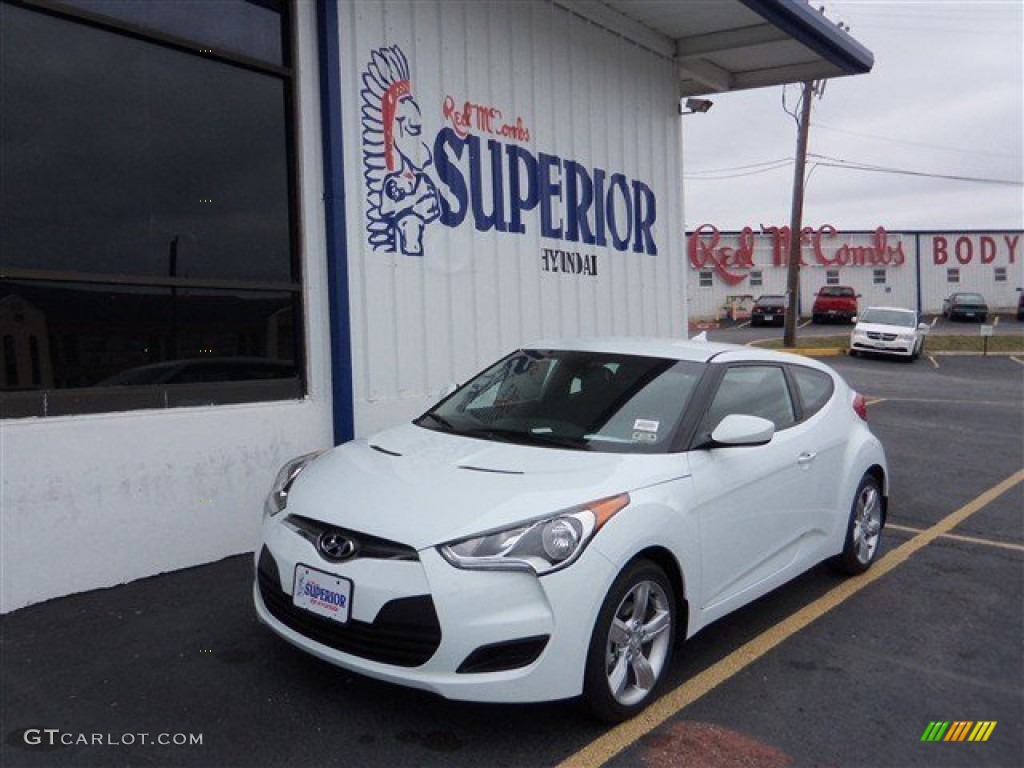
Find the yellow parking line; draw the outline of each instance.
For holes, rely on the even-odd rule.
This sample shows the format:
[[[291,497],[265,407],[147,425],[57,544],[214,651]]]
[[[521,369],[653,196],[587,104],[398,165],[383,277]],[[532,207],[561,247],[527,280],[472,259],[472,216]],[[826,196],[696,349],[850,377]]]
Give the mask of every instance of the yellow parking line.
[[[734,651],[724,658],[658,699],[634,718],[618,725],[560,763],[556,768],[593,768],[604,764],[671,717],[718,686],[835,607],[887,574],[937,538],[946,534],[970,516],[1004,493],[1024,481],[1024,468],[982,494],[878,560],[870,570],[858,577],[847,580]]]
[[[1003,542],[985,538],[948,533],[941,536],[941,538],[968,543],[992,547],[1001,548],[1024,553],[1024,545],[1007,542]],[[923,529],[910,526],[905,526],[889,523],[885,527],[891,530],[913,533],[922,533]]]

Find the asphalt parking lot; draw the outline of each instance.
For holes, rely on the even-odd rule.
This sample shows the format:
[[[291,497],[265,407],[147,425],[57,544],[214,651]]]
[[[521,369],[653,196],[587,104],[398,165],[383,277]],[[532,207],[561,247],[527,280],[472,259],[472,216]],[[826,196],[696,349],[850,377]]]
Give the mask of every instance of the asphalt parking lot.
[[[869,401],[870,423],[886,446],[893,475],[889,522],[880,559],[869,573],[847,582],[822,566],[705,630],[678,650],[664,694],[642,717],[613,729],[588,720],[570,703],[515,706],[464,704],[360,678],[301,654],[258,626],[251,606],[251,564],[246,556],[31,607],[0,618],[1,766],[173,765],[182,766],[338,765],[351,766],[962,766],[1020,766],[1024,747],[1024,368],[1022,357],[943,357],[937,367],[924,358],[913,363],[839,357],[830,361]],[[921,741],[931,722],[995,722],[987,741]]]

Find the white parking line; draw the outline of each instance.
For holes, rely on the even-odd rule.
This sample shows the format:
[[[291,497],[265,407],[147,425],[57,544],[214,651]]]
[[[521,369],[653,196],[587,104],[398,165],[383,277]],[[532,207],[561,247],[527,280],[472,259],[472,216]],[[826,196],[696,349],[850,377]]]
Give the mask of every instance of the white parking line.
[[[931,363],[936,370],[940,367],[938,362],[935,356],[933,355],[928,355],[927,358]]]
[[[1019,364],[1024,365],[1024,359],[1019,358],[1014,356],[1010,356],[1009,359]]]
[[[799,328],[803,328],[806,327],[811,324],[811,320],[809,319],[798,325]]]
[[[997,326],[999,324],[1000,320],[1000,316],[996,315],[993,322],[992,323],[993,326]]]
[[[936,315],[933,319],[930,326],[934,327],[937,323],[939,319],[939,315]]]
[[[968,543],[1011,550],[1011,551],[1024,552],[1024,545],[1008,542],[998,541],[990,539],[963,535],[950,533],[944,533],[939,538]],[[925,529],[909,526],[887,523],[885,528],[887,529],[916,534],[924,533]]]

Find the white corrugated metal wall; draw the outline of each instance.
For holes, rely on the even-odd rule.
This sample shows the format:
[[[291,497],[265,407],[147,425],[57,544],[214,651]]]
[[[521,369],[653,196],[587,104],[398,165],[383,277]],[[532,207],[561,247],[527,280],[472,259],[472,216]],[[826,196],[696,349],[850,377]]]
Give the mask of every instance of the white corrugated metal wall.
[[[956,291],[970,291],[982,293],[991,308],[1009,309],[1017,305],[1020,287],[1024,287],[1024,234],[1020,231],[996,231],[992,232],[924,232],[919,234],[924,312],[941,312],[942,298]]]
[[[522,342],[553,335],[635,334],[681,336],[686,334],[677,85],[673,63],[549,3],[493,3],[422,1],[345,3],[340,21],[353,362],[357,435],[400,420],[425,407],[446,384],[465,378]],[[457,227],[435,220],[421,223],[422,256],[373,248],[370,220],[377,214],[368,194],[366,147],[380,146],[380,138],[365,130],[366,105],[376,126],[382,101],[364,79],[375,53],[395,45],[408,62],[408,93],[419,107],[423,140],[433,151],[434,164],[420,169],[435,182],[439,195],[458,207],[439,178],[438,164],[448,159],[469,182],[468,153],[441,157],[434,142],[440,130],[454,127],[450,107],[470,104],[497,110],[491,131],[477,122],[467,132],[480,136],[485,208],[493,203],[486,141],[497,140],[503,167],[510,152],[525,151],[538,160],[544,154],[579,163],[598,188],[596,168],[604,171],[609,192],[614,173],[625,175],[618,192],[635,193],[634,181],[651,189],[657,214],[649,228],[658,254],[615,249],[610,238],[606,247],[541,235],[541,204],[522,212],[523,233],[476,230],[472,210]],[[552,220],[567,230],[569,172],[564,165],[546,169],[550,183],[562,185],[552,200]],[[584,263],[597,275],[545,271],[544,250],[577,253],[566,266],[581,270]],[[623,194],[613,195],[613,207],[604,212],[607,227],[614,217],[622,231],[629,220]],[[506,214],[512,197],[505,174],[503,191]],[[498,136],[495,127],[512,124],[520,130]],[[590,211],[592,228],[598,228],[596,206]]]

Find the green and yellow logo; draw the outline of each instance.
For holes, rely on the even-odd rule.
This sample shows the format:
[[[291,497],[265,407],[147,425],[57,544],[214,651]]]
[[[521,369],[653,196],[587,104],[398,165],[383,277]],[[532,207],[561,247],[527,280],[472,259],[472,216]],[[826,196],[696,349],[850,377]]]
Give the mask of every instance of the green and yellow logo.
[[[997,721],[931,721],[920,738],[922,742],[935,742],[939,741],[956,742],[968,741],[975,742],[984,742],[988,740],[997,724]]]

